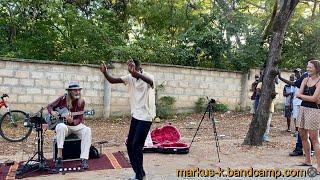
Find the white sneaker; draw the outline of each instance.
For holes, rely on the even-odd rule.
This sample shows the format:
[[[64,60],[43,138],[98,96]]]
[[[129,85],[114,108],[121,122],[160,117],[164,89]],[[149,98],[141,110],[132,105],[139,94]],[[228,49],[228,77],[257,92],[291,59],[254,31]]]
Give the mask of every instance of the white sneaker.
[[[127,180],[139,180],[135,178],[135,176],[131,177]]]

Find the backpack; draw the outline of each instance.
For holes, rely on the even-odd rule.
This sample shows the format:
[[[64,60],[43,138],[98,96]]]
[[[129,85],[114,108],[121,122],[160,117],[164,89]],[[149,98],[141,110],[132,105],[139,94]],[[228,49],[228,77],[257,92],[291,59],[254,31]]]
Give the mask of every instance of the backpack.
[[[96,159],[100,157],[100,154],[97,148],[92,145],[91,145],[89,153],[89,159]]]

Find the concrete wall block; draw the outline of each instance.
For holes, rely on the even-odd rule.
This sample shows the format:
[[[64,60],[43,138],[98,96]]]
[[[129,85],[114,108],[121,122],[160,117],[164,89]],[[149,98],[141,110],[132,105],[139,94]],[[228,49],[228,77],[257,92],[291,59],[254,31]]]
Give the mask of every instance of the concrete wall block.
[[[38,95],[37,95],[33,97],[34,101],[34,103],[37,103],[42,104],[42,103],[46,104],[50,103],[48,101],[48,96]]]
[[[16,78],[5,78],[7,77],[3,78],[3,85],[17,86],[18,84],[18,79]]]
[[[62,73],[66,71],[66,67],[62,65],[49,65],[51,70],[51,72],[58,72]]]
[[[17,70],[22,68],[20,67],[24,65],[22,64],[26,64],[22,62],[21,63],[19,62],[10,61],[6,61],[6,69],[17,69]]]
[[[208,89],[214,90],[212,89],[218,89],[218,84],[216,83],[209,83],[208,85]]]
[[[185,74],[191,74],[191,69],[180,69],[178,71],[180,70],[180,73]]]
[[[97,75],[91,75],[93,74],[89,75],[88,76],[88,80],[89,82],[94,81],[101,81],[102,77],[101,79],[102,75],[101,73]]]
[[[214,77],[212,76],[206,76],[205,79],[206,84],[207,83],[211,83],[214,82]]]
[[[166,81],[166,85],[164,86],[166,90],[167,86],[168,87],[174,88],[179,87],[179,83],[181,82],[177,81],[173,80],[174,81]]]
[[[103,105],[103,97],[92,97],[91,100],[91,104],[99,105]]]
[[[6,65],[6,61],[0,61],[0,67],[1,69],[5,69]]]
[[[48,100],[48,104],[53,102],[54,101],[61,96],[57,95],[49,95],[47,96]]]
[[[179,96],[177,99],[177,101],[183,102],[187,103],[185,102],[189,102],[189,97],[187,96]]]
[[[127,92],[115,91],[110,91],[112,92],[111,95],[113,97],[128,97],[129,96]]]
[[[0,78],[0,84],[4,83],[3,82],[3,78],[1,76]]]
[[[27,112],[31,111],[25,107],[27,107],[27,104],[23,103],[11,103],[13,104],[9,104],[10,109],[15,110],[21,110]]]
[[[231,84],[235,81],[234,80],[229,78],[225,78],[224,81],[225,84]]]
[[[167,73],[165,74],[164,75],[164,79],[168,81],[171,80],[175,79],[174,78],[173,74],[169,73],[171,74]]]
[[[92,86],[90,86],[94,89],[99,90],[103,90],[104,88],[104,83],[102,82],[95,82],[97,83],[92,83]]]
[[[213,80],[218,84],[223,84],[224,82],[224,78],[218,77]]]
[[[183,88],[188,88],[189,86],[189,85],[188,81],[180,81],[179,84],[180,87]]]
[[[189,88],[194,88],[198,89],[200,85],[198,81],[192,81],[190,82],[189,83]]]
[[[86,81],[87,79],[87,75],[78,75],[80,74],[76,75],[75,80],[76,81]]]
[[[204,97],[202,96],[189,96],[189,102],[196,102],[200,97]]]
[[[202,82],[201,84],[200,82],[199,88],[204,89],[208,89],[209,87],[208,83]]]
[[[199,82],[201,82],[205,80],[205,76],[195,76],[194,79],[194,81]]]
[[[50,82],[50,86],[51,88],[60,89],[67,87],[68,86],[63,85],[66,83],[56,80],[51,80]]]
[[[41,94],[41,89],[39,88],[28,88],[27,90],[27,94]]]
[[[191,75],[200,75],[201,73],[201,71],[199,70],[192,69],[190,72]]]
[[[158,81],[162,80],[162,82],[165,77],[164,73],[162,72],[155,72],[151,74],[155,75],[154,76],[155,80],[159,80]]]
[[[35,79],[37,80],[33,80],[35,81],[35,85],[33,86],[38,87],[49,87],[49,81],[40,79]]]
[[[0,73],[0,77],[14,77],[14,70],[10,69],[1,69]]]
[[[33,101],[33,97],[30,95],[19,95],[18,98],[18,102],[21,103],[32,103]]]
[[[30,74],[30,72],[28,71],[16,71],[15,73],[15,77],[18,78],[29,78]]]
[[[205,94],[204,93],[204,89],[196,89],[193,94],[199,96],[204,96]]]
[[[46,95],[56,95],[57,94],[55,89],[43,89],[43,94]]]
[[[45,73],[43,72],[38,71],[34,71],[32,72],[31,73],[31,78],[34,79],[41,79],[45,80]]]
[[[30,87],[34,87],[35,86],[34,79],[20,79],[19,81],[21,82],[19,84],[22,86]]]
[[[53,80],[61,80],[61,77],[64,75],[62,73],[52,72],[47,72],[45,73],[46,79]]]
[[[77,74],[69,73],[64,73],[63,78],[64,80],[70,82],[71,81],[75,81],[76,79]]]
[[[184,94],[184,88],[175,88],[174,93],[177,94]]]
[[[84,90],[88,89],[92,89],[92,84],[95,84],[91,82],[81,82],[80,86],[83,87]]]
[[[1,92],[0,96],[1,95],[4,93],[6,93],[10,96],[11,91],[11,87],[6,86],[4,85],[0,85],[0,94]]]
[[[85,96],[97,97],[98,95],[98,91],[96,90],[86,89],[86,91],[85,89],[83,93],[84,95]]]
[[[9,107],[10,107],[12,103],[18,103],[18,97],[15,95],[8,94],[9,96],[8,103]]]
[[[184,77],[184,81],[192,81],[194,78],[194,76],[187,74],[189,75],[185,75]]]
[[[219,77],[219,75],[220,75],[218,71],[210,71],[210,76],[215,77]]]

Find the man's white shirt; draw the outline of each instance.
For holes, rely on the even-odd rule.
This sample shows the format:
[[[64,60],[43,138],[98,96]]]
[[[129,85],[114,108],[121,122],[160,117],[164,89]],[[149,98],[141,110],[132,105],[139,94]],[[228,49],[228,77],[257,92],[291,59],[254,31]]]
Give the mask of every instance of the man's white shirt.
[[[151,122],[154,117],[156,116],[155,95],[155,90],[154,86],[153,88],[147,83],[141,79],[134,78],[131,74],[127,74],[129,75],[122,76],[121,78],[125,85],[128,85],[129,93],[129,98],[131,110],[131,116],[138,120],[149,121]],[[142,72],[143,75],[146,76],[152,80],[154,85],[154,76],[146,72]]]

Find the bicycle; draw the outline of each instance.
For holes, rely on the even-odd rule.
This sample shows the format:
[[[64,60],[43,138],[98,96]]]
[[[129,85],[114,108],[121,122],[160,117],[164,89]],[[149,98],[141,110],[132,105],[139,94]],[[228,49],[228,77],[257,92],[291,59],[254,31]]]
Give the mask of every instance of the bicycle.
[[[30,125],[30,119],[29,114],[23,111],[19,110],[11,110],[8,105],[6,99],[10,97],[6,94],[1,95],[0,105],[0,109],[4,107],[5,108],[7,112],[1,117],[0,122],[0,135],[6,140],[10,142],[20,142],[28,138],[32,131],[32,125]]]

